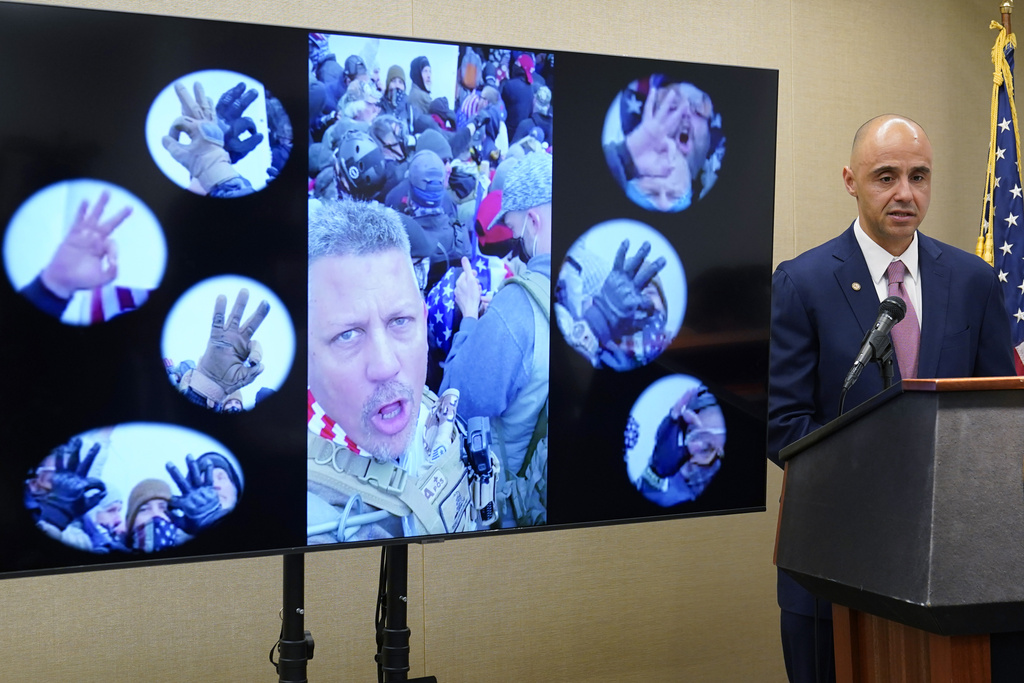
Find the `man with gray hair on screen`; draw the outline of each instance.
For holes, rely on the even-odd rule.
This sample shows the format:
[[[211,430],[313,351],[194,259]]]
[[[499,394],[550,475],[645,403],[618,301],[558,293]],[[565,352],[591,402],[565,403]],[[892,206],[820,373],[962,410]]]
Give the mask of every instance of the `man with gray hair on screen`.
[[[376,202],[328,201],[311,211],[308,229],[308,419],[307,442],[308,535],[310,544],[468,531],[487,527],[497,465],[473,469],[463,459],[462,422],[455,419],[459,392],[447,392],[439,398],[424,387],[427,365],[426,309],[413,270],[407,233],[397,213]]]

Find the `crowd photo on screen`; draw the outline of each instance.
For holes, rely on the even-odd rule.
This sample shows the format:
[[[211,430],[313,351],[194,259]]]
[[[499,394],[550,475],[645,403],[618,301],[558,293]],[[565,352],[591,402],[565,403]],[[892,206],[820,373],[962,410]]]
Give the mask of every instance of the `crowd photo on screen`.
[[[310,544],[539,525],[547,522],[547,411],[550,302],[554,81],[553,55],[504,49],[313,33],[309,34],[309,311],[307,536]]]

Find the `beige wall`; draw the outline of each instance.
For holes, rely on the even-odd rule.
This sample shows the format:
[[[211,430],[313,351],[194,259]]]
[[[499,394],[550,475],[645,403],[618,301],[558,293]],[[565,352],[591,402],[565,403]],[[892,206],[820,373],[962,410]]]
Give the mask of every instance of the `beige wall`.
[[[982,189],[991,78],[989,20],[998,18],[998,2],[974,0],[790,0],[786,1],[626,0],[615,5],[600,0],[487,2],[481,0],[344,2],[324,0],[266,2],[158,0],[69,0],[61,4],[446,40],[461,40],[773,68],[780,72],[776,198],[775,261],[785,259],[839,232],[854,216],[854,202],[844,193],[839,175],[855,128],[872,115],[895,110],[917,119],[931,135],[936,151],[934,197],[925,232],[965,248],[973,248]],[[410,548],[410,622],[413,633],[412,676],[433,674],[443,683],[470,681],[753,681],[784,682],[771,559],[781,475],[768,465],[768,511],[763,513],[450,542]],[[7,653],[0,678],[58,681],[277,681],[266,656],[279,631],[281,558],[273,557],[0,581],[0,642]],[[306,561],[306,623],[318,645],[308,673],[311,681],[375,681],[373,619],[379,551],[362,549],[308,554]]]

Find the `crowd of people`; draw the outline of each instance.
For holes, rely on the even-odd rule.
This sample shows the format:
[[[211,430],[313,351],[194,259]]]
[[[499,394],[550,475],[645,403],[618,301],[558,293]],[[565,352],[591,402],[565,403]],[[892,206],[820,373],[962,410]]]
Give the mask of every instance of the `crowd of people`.
[[[149,553],[180,545],[213,525],[234,509],[242,492],[241,471],[231,458],[217,451],[205,452],[197,458],[186,454],[183,473],[173,462],[166,462],[163,472],[153,471],[133,484],[126,499],[116,483],[117,477],[106,477],[110,440],[101,435],[89,434],[87,440],[78,435],[53,450],[27,477],[24,484],[24,502],[37,527],[49,536],[71,547],[94,553]]]
[[[386,64],[387,54],[375,54],[376,63],[369,66],[360,54],[343,57],[330,52],[328,36],[310,33],[310,96],[309,157],[310,196],[322,200],[345,197],[382,202],[402,214],[413,238],[413,257],[421,274],[420,284],[425,292],[453,265],[480,252],[503,257],[509,253],[511,242],[507,229],[487,230],[479,215],[488,195],[499,190],[504,173],[498,167],[535,151],[552,152],[552,89],[542,74],[553,74],[549,55],[461,47],[456,92],[440,94],[434,84],[437,77],[427,56],[414,57],[409,64]],[[485,205],[496,210],[497,196]]]

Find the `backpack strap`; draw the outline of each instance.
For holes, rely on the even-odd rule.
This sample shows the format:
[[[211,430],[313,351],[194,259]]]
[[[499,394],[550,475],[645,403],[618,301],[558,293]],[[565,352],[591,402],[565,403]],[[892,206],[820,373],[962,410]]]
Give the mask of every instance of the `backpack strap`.
[[[512,284],[516,284],[522,287],[539,308],[550,325],[550,297],[551,285],[550,278],[538,273],[527,270],[522,273],[506,279],[501,284],[499,288]]]
[[[550,330],[550,297],[551,285],[550,278],[534,271],[527,270],[519,274],[505,280],[501,283],[500,288],[513,284],[520,285],[542,314],[547,322]],[[538,414],[533,433],[527,447],[525,457],[519,472],[513,473],[509,471],[505,472],[506,481],[511,482],[512,477],[525,478],[534,455],[540,442],[547,436],[548,422],[548,409],[549,401],[545,400]],[[513,490],[510,494],[513,500],[513,508],[518,518],[522,506],[521,500],[517,506],[516,501],[519,497],[515,492],[515,486],[511,486]],[[503,451],[504,443],[500,422],[497,428]],[[502,461],[506,454],[502,451]],[[535,330],[539,334],[541,330]]]

